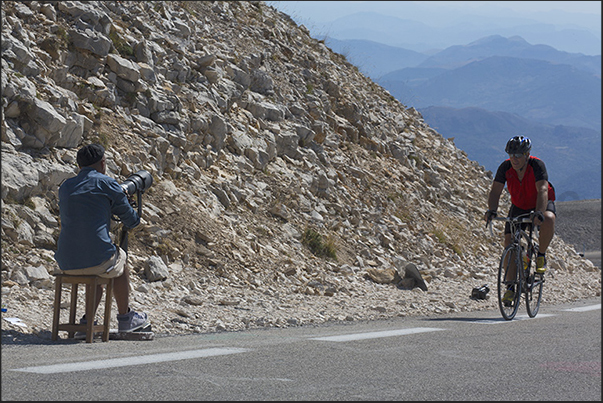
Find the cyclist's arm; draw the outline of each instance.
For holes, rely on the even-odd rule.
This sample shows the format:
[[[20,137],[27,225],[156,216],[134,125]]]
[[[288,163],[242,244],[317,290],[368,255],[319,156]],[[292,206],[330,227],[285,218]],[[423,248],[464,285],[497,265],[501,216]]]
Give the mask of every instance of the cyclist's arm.
[[[499,182],[497,181],[493,181],[489,194],[488,199],[488,210],[491,211],[496,212],[498,208],[501,195],[504,188],[504,183]],[[486,221],[489,221],[489,218],[486,212],[485,218]]]
[[[548,202],[548,180],[540,180],[536,182],[537,193],[538,192],[537,198],[536,209],[534,210],[544,213],[546,210]],[[535,225],[539,225],[541,223],[534,222]]]
[[[497,181],[493,181],[490,192],[488,198],[488,209],[492,211],[497,211],[499,205],[499,201],[505,184]]]

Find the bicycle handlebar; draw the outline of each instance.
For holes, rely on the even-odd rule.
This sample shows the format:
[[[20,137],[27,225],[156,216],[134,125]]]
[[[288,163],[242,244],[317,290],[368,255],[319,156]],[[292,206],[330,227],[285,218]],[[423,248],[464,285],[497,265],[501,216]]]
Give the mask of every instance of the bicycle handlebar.
[[[533,220],[533,213],[531,213],[529,217],[524,215],[516,217],[492,217],[488,224],[491,237],[494,236],[492,228],[492,221],[494,220],[514,223],[519,224],[527,223],[532,224]],[[535,226],[534,229],[535,236],[538,237],[538,227],[540,226]]]
[[[529,217],[524,216],[521,216],[517,217],[494,217],[490,220],[495,220],[508,222],[523,223],[532,223],[532,219]]]

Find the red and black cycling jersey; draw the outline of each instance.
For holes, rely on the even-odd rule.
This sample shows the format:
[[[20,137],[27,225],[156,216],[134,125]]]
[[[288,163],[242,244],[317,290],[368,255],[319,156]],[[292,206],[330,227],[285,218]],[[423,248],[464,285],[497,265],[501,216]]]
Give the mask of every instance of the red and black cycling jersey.
[[[494,180],[503,184],[507,183],[507,188],[511,196],[511,201],[513,205],[525,210],[532,210],[536,208],[537,196],[536,182],[543,180],[548,180],[548,174],[544,162],[536,157],[529,156],[526,166],[526,171],[521,181],[516,171],[512,167],[510,159],[505,160],[499,167],[496,173]],[[548,187],[548,192],[549,200],[555,200],[555,194],[553,186],[549,182]]]

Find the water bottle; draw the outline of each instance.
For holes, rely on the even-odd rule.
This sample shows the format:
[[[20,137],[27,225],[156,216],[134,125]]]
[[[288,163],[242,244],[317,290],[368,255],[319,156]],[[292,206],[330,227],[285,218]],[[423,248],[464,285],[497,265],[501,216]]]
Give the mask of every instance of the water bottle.
[[[529,251],[525,253],[523,257],[523,266],[524,270],[528,271],[528,267],[530,262],[530,256]]]

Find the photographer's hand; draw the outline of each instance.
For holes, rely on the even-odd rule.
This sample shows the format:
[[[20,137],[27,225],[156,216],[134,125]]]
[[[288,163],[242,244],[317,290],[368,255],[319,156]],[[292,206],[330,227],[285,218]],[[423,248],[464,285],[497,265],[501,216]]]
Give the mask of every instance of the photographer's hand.
[[[137,200],[132,196],[128,196],[128,201],[131,206],[136,209],[137,205]]]

